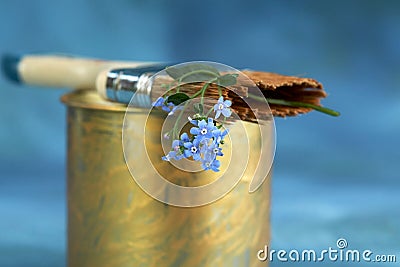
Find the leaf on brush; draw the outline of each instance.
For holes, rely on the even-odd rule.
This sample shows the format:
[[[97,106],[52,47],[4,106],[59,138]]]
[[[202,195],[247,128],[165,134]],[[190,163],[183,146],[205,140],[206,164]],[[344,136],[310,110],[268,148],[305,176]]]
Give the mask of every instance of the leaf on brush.
[[[217,80],[218,85],[225,87],[231,86],[236,84],[237,82],[237,80],[238,74],[226,74],[218,78],[218,82]]]

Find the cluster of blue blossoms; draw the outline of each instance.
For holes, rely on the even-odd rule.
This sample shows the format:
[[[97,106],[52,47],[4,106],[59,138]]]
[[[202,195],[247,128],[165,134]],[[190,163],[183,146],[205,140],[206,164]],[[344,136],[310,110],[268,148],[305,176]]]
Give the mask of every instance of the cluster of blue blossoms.
[[[201,162],[202,168],[205,170],[212,170],[218,173],[220,165],[220,161],[216,158],[223,155],[221,146],[224,142],[224,138],[228,133],[227,129],[221,131],[222,127],[217,127],[213,118],[207,117],[208,118],[201,117],[197,119],[188,118],[190,123],[194,125],[190,130],[190,136],[186,133],[181,134],[180,139],[173,140],[171,150],[167,155],[162,157],[163,160],[168,161],[172,159],[178,160],[191,157],[193,160]],[[229,117],[231,114],[230,106],[232,101],[226,100],[221,96],[216,104],[214,105],[215,119],[219,118],[221,114],[225,117]],[[167,103],[168,99],[160,97],[153,104],[154,107],[162,107],[163,110],[172,114],[177,110],[177,106],[173,105],[173,103]]]

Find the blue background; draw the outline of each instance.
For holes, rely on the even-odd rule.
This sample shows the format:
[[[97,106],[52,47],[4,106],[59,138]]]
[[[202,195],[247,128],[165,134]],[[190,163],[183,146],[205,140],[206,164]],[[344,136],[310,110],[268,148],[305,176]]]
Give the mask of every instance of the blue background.
[[[258,0],[236,1],[138,1],[25,1],[1,0],[0,5],[0,53],[58,52],[110,59],[165,61],[211,60],[234,66],[316,78],[323,83],[329,95],[323,104],[341,111],[342,117],[334,118],[316,112],[300,117],[276,120],[278,140],[273,183],[272,224],[272,249],[323,249],[335,245],[337,239],[344,236],[352,249],[370,249],[376,254],[395,254],[400,262],[400,87],[400,1],[264,1]],[[65,171],[66,138],[65,133],[65,109],[58,98],[67,91],[17,86],[0,77],[0,266],[65,266],[66,232]],[[274,261],[270,266],[281,266]],[[398,266],[386,263],[380,266]],[[343,262],[331,266],[344,266]]]

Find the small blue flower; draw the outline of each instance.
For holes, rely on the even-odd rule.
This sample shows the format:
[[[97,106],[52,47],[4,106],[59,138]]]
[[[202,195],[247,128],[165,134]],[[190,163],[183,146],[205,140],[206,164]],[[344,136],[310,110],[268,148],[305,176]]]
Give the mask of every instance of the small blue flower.
[[[157,100],[152,103],[152,106],[155,107],[161,107],[162,109],[163,110],[170,113],[172,108],[173,110],[175,107],[175,106],[172,102],[166,103],[166,99],[162,97],[158,97]]]
[[[172,109],[168,114],[168,115],[172,115],[178,110],[182,110],[183,108],[183,106],[175,106],[171,101],[169,104],[168,102],[169,108],[173,108]]]
[[[198,126],[198,121],[194,119],[193,119],[190,117],[188,117],[189,122],[192,124],[196,126]]]
[[[152,103],[152,106],[155,107],[161,107],[164,111],[169,112],[170,110],[170,108],[166,105],[165,100],[166,99],[162,97],[158,97],[156,101]]]
[[[206,153],[209,153],[215,157],[218,156],[223,156],[222,150],[223,149],[218,146],[220,145],[214,142],[212,142],[207,148],[208,152]]]
[[[222,131],[219,129],[215,130],[213,132],[214,143],[218,144],[222,144],[221,143],[226,135],[228,134],[228,129],[226,129],[223,131]]]
[[[214,124],[213,121],[213,119],[209,118],[208,117],[208,122],[204,121],[206,120],[202,120],[198,122],[198,127],[193,127],[190,129],[190,133],[196,136],[199,140],[200,141],[205,138],[210,138],[214,135],[213,134],[212,132],[217,129]]]
[[[216,103],[214,106],[214,111],[216,112],[215,119],[218,119],[221,114],[226,117],[230,117],[232,112],[229,107],[230,107],[232,103],[230,100],[225,100],[225,102],[222,96],[218,99],[217,105]]]
[[[180,151],[179,150],[182,145],[182,142],[179,140],[173,140],[172,145],[172,150],[176,151]]]
[[[210,169],[214,171],[214,172],[218,172],[219,170],[220,165],[220,161],[215,159],[211,160],[213,161],[205,160],[202,161],[202,166],[204,170],[210,170]]]
[[[189,142],[190,140],[188,135],[186,132],[182,134],[180,138],[180,139],[184,145],[185,142]]]
[[[209,145],[212,140],[211,138],[204,138],[200,140],[200,152],[203,154],[207,153],[209,149],[208,148]]]
[[[219,156],[223,156],[222,149],[220,146],[223,142],[224,137],[228,134],[228,130],[220,129],[216,127],[214,119],[201,117],[196,114],[194,119],[188,117],[189,122],[195,126],[190,128],[191,137],[187,133],[183,133],[178,140],[173,140],[171,150],[162,159],[166,161],[175,160],[192,157],[196,161],[200,161],[203,169],[218,172],[221,162],[216,158]],[[226,117],[230,116],[232,112],[229,108],[231,105],[231,101],[227,100],[224,101],[222,97],[219,98],[218,104],[213,107],[217,118],[222,114]],[[160,97],[153,104],[153,106],[162,107],[162,109],[169,112],[169,115],[174,114],[175,111],[184,108],[181,106],[176,106],[172,103],[166,103],[167,99]],[[170,133],[165,133],[163,138],[170,139]]]
[[[200,147],[200,141],[196,138],[191,142],[185,142],[184,145],[185,148],[184,153],[185,157],[189,157],[192,156],[194,160],[199,161],[201,160]]]
[[[160,98],[156,98],[158,99],[152,103],[152,106],[155,107],[160,107],[164,105],[165,101],[166,100],[162,97],[158,97]]]
[[[169,161],[172,159],[179,160],[185,157],[182,152],[181,149],[182,145],[183,145],[181,140],[174,140],[172,143],[172,149],[167,155],[162,157],[163,160],[165,161]]]
[[[211,162],[216,159],[216,154],[212,152],[212,150],[208,145],[207,143],[207,146],[203,146],[202,148],[202,152],[201,152],[203,156],[203,163],[208,162],[212,163]]]
[[[223,156],[222,149],[223,148],[220,148],[218,143],[214,142],[214,140],[210,139],[206,139],[202,141],[200,148],[202,154],[205,161],[211,161],[215,159],[217,155],[218,156]]]

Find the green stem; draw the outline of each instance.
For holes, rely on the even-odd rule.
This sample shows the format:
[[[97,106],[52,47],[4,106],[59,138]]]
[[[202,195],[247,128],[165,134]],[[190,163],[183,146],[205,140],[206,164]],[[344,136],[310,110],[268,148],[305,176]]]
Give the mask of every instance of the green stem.
[[[217,80],[217,78],[213,78],[215,79],[212,79],[207,82],[203,85],[202,89],[201,89],[189,98],[192,99],[196,97],[201,94],[204,95],[205,90],[206,90],[210,83],[211,83]]]
[[[167,89],[163,95],[171,95],[169,94],[172,90],[176,89],[176,93],[178,93],[180,88],[178,87],[180,87],[179,83],[176,87],[172,87],[172,83],[170,84],[168,84],[168,88]]]
[[[201,93],[201,97],[200,101],[201,105],[204,105],[204,96],[205,92],[208,87],[210,83],[206,83],[203,87]]]
[[[191,100],[187,100],[185,104],[177,118],[174,125],[173,130],[173,139],[179,139],[179,133],[177,132],[177,128],[179,121],[180,121],[185,110],[187,105],[188,105]]]
[[[262,102],[266,101],[270,104],[283,105],[285,106],[298,107],[310,108],[323,113],[333,116],[339,116],[340,114],[339,112],[328,108],[308,103],[301,102],[295,101],[288,101],[280,99],[265,98],[260,96],[256,96],[249,93],[248,97]]]
[[[217,77],[210,80],[204,84],[201,90],[197,92],[192,96],[190,98],[185,104],[183,108],[178,116],[174,125],[173,132],[173,138],[179,138],[179,133],[177,133],[176,129],[181,118],[187,106],[191,100],[201,94],[201,99],[200,101],[202,106],[204,102],[204,96],[205,92],[210,84],[218,79],[218,75]],[[211,72],[205,71],[205,72],[209,73],[213,73]]]
[[[213,110],[213,107],[207,112],[206,117],[208,117]]]

